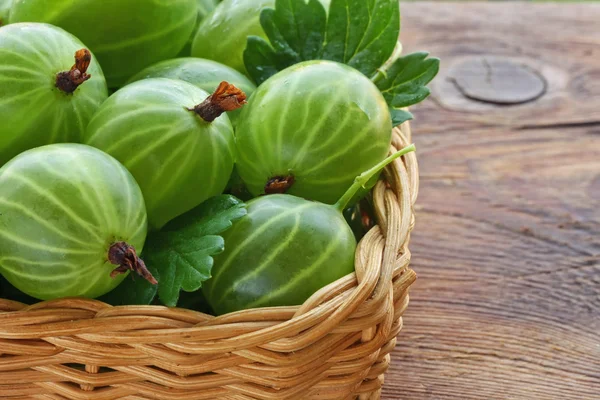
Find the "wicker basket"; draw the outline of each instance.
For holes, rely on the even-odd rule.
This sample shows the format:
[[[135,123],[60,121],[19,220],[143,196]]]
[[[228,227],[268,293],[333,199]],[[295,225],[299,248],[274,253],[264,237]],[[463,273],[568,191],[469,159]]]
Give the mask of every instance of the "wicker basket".
[[[370,230],[360,243],[356,253],[356,273],[347,276],[320,290],[301,306],[253,309],[217,317],[183,309],[171,309],[159,306],[136,306],[114,307],[98,301],[83,299],[64,299],[40,303],[30,306],[0,298],[0,399],[83,399],[87,400],[134,399],[188,400],[197,399],[223,399],[236,400],[259,399],[379,399],[383,382],[402,322],[402,315],[408,304],[408,289],[417,277],[409,267],[410,253],[407,247],[414,220],[412,207],[416,199],[418,186],[418,171],[415,153],[397,160],[385,170],[386,183],[380,180],[374,189],[374,203],[379,225]],[[403,147],[411,141],[409,124],[394,130],[393,150]]]

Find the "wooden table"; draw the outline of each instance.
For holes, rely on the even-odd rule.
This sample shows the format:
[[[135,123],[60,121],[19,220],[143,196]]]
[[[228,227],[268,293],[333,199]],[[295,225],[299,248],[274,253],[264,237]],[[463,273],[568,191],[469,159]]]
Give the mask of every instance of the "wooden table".
[[[427,50],[442,59],[442,69],[433,88],[433,96],[414,110],[414,137],[420,158],[421,188],[417,211],[417,224],[411,244],[413,266],[420,277],[411,292],[411,301],[384,389],[384,399],[600,399],[600,4],[478,3],[403,3],[403,41],[405,52]],[[496,100],[490,88],[498,89]]]

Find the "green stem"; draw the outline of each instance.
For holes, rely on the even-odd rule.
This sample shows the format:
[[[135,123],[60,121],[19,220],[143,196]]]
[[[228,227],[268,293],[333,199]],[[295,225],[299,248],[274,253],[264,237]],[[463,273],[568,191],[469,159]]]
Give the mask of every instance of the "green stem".
[[[381,79],[386,78],[387,78],[387,72],[385,69],[381,68],[379,68],[376,73],[371,79],[374,84],[377,84]]]
[[[416,151],[416,145],[412,144],[391,155],[373,167],[355,178],[354,182],[339,200],[333,205],[338,211],[342,212],[361,187],[363,187],[372,177],[378,173],[389,164],[396,159],[411,152]]]

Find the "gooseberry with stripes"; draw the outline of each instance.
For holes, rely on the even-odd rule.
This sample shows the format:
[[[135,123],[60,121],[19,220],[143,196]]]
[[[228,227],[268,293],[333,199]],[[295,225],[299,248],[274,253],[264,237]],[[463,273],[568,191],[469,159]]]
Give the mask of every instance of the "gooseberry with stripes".
[[[194,29],[184,47],[179,54],[180,57],[186,57],[190,56],[192,43],[199,25],[204,18],[208,15],[218,6],[219,2],[218,0],[196,0],[198,7],[198,15]]]
[[[206,59],[187,57],[159,62],[143,70],[130,79],[129,83],[144,79],[153,78],[165,78],[182,80],[192,84],[210,93],[223,81],[229,82],[244,92],[249,97],[257,87],[246,76],[232,68],[218,62]],[[234,125],[242,109],[232,111],[227,114]]]
[[[0,273],[14,286],[30,296],[44,300],[71,296],[98,297],[115,288],[126,276],[122,273],[133,270],[152,282],[156,282],[136,253],[142,251],[147,231],[147,217],[141,191],[131,174],[114,158],[94,148],[79,144],[53,144],[29,150],[19,155],[0,168]]]
[[[192,44],[191,55],[197,57],[211,59],[229,66],[247,75],[243,54],[246,48],[249,35],[268,39],[260,22],[261,11],[267,8],[275,8],[276,0],[223,0],[212,12],[205,16],[196,31]],[[331,0],[319,0],[327,12]]]
[[[9,15],[13,0],[0,0],[0,27],[9,23]]]
[[[392,126],[388,105],[374,83],[358,71],[348,66],[333,61],[306,61],[290,67],[274,75],[258,87],[243,110],[237,123],[236,130],[238,160],[236,166],[240,176],[254,196],[276,193],[285,193],[332,204],[343,194],[356,176],[386,157],[391,142]]]
[[[16,0],[11,10],[10,22],[43,22],[58,26],[73,34],[83,41],[98,58],[104,70],[110,88],[120,87],[130,77],[142,69],[159,61],[174,57],[182,50],[192,33],[198,17],[198,0],[79,0],[75,1],[41,0]]]
[[[261,10],[267,7],[274,7],[276,0],[224,0],[200,23],[192,43],[191,56],[196,57],[211,59],[232,67],[242,73],[247,74],[243,58],[243,53],[246,47],[248,36],[252,35],[266,38],[259,20]]]
[[[79,142],[84,131],[92,116],[108,96],[106,84],[102,71],[96,59],[83,43],[66,31],[50,25],[38,23],[18,23],[0,27],[0,166],[22,152],[35,147],[58,142]]]
[[[397,158],[414,150],[414,144],[393,154],[356,178],[353,184],[333,206],[286,194],[277,194],[255,198],[247,203],[247,215],[237,221],[223,235],[225,242],[225,251],[214,258],[212,278],[204,283],[202,290],[209,304],[218,315],[250,308],[299,305],[324,286],[354,271],[356,241],[353,231],[346,222],[342,212],[359,189],[364,187],[380,170]]]
[[[235,139],[230,119],[222,112],[240,108],[245,101],[244,92],[223,81],[212,95],[185,81],[162,78],[151,78],[132,83],[113,94],[100,108],[90,123],[84,137],[84,143],[99,148],[119,160],[133,175],[140,186],[146,202],[150,229],[158,230],[172,219],[188,211],[209,198],[223,192],[233,169],[235,148]]]

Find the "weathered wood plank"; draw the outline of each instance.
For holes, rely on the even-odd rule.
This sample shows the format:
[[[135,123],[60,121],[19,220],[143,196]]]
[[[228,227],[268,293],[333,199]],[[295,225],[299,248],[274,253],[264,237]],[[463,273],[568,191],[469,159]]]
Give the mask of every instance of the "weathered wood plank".
[[[431,99],[415,109],[414,138],[420,155],[421,185],[416,230],[412,240],[413,266],[420,276],[411,293],[411,302],[386,381],[383,399],[600,399],[600,84],[600,4],[434,3],[402,3],[404,51],[428,50],[442,58],[442,70]],[[532,102],[507,106],[467,99],[449,75],[469,57],[475,59],[499,57],[537,70],[547,82],[547,92]]]

